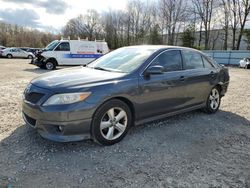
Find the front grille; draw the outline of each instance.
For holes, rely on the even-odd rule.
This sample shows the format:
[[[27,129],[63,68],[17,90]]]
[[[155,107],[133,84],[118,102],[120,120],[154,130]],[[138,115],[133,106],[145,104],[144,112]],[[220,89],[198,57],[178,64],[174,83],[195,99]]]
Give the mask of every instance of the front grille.
[[[26,93],[25,96],[25,100],[34,104],[35,104],[46,94],[40,93],[33,92],[29,93]]]
[[[30,125],[35,126],[36,124],[36,120],[30,117],[24,113],[24,116],[26,120]]]

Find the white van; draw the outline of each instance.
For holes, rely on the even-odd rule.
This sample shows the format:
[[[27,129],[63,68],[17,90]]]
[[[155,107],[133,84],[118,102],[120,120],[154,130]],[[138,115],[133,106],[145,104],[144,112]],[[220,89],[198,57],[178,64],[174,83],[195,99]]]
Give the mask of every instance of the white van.
[[[80,40],[56,40],[50,43],[43,51],[43,52],[38,55],[36,60],[32,61],[32,64],[34,64],[42,68],[45,68],[49,70],[55,69],[57,65],[83,65],[88,63],[92,61],[109,52],[108,44],[104,41],[94,41],[82,40],[78,39]]]

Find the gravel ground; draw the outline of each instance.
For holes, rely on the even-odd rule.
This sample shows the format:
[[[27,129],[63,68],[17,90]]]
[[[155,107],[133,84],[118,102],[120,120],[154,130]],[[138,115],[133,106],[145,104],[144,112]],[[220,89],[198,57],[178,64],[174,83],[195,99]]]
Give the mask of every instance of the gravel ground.
[[[14,60],[0,59],[0,135],[0,187],[111,187],[189,187],[250,187],[250,83],[250,70],[235,68],[230,68],[231,81],[228,92],[223,99],[220,111],[213,115],[209,115],[196,111],[179,115],[163,120],[139,126],[133,127],[123,141],[115,145],[107,147],[100,146],[90,141],[86,141],[70,143],[56,143],[43,139],[33,130],[25,125],[21,117],[21,103],[22,93],[27,83],[33,78],[47,71],[39,69],[28,64],[28,60]]]

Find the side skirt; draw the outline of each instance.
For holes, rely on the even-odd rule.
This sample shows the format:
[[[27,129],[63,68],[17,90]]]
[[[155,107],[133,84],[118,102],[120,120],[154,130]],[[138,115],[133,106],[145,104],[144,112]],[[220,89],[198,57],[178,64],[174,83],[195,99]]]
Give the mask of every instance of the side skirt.
[[[164,119],[164,118],[179,114],[195,110],[200,109],[205,107],[205,104],[200,104],[202,105],[198,105],[194,106],[184,109],[168,113],[152,117],[137,121],[135,121],[135,125],[139,125],[150,122],[157,120]]]

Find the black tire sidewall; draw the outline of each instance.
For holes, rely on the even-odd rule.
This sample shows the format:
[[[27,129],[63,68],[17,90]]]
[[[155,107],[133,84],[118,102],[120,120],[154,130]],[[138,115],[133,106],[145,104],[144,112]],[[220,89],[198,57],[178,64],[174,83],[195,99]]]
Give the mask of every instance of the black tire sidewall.
[[[120,100],[114,99],[106,102],[98,108],[94,115],[92,120],[91,131],[92,137],[94,140],[96,142],[102,145],[112,145],[121,141],[126,135],[128,131],[131,126],[132,122],[132,116],[131,111],[127,104]],[[122,135],[118,138],[114,140],[108,140],[103,137],[100,130],[100,125],[101,119],[106,112],[113,107],[118,107],[123,109],[127,114],[128,121],[127,126],[125,130]]]
[[[206,112],[211,114],[217,112],[220,106],[221,102],[221,93],[219,88],[217,87],[213,87],[210,92],[207,99],[206,106],[205,110]],[[210,99],[209,98],[211,93],[213,89],[216,89],[218,91],[219,95],[219,104],[217,108],[216,109],[212,109],[210,105]]]
[[[45,64],[45,68],[48,70],[54,70],[56,67],[55,63],[51,61],[47,61]],[[48,69],[46,65],[49,63],[52,63],[53,64],[53,68],[52,69]]]

